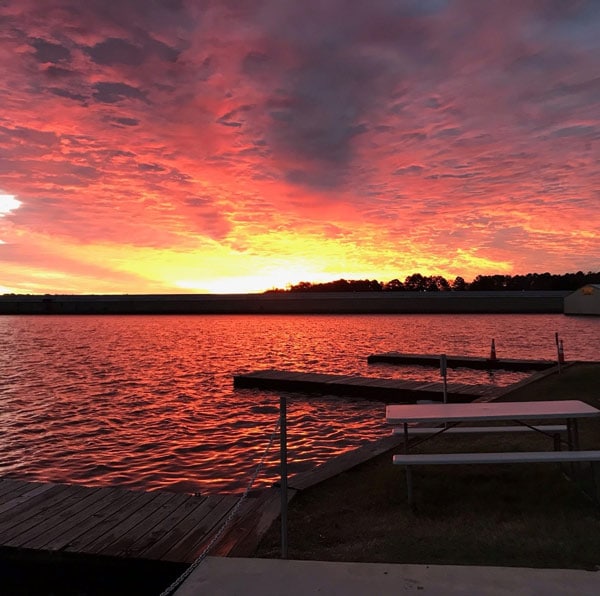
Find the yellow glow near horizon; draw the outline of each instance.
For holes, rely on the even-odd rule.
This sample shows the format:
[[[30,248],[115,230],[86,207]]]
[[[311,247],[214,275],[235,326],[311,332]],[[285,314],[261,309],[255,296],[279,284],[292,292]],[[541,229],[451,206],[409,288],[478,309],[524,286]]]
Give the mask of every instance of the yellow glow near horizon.
[[[198,280],[179,280],[174,283],[182,289],[205,293],[224,294],[253,293],[260,293],[272,289],[285,289],[290,286],[305,281],[316,283],[330,281],[334,278],[330,275],[306,270],[302,272],[276,269],[271,271],[259,272],[255,275],[249,276],[237,276]]]
[[[220,294],[258,293],[273,289],[286,289],[301,282],[324,283],[344,278],[348,280],[369,279],[385,283],[419,272],[423,275],[441,275],[451,282],[459,274],[469,282],[473,270],[478,274],[510,270],[510,263],[489,261],[477,255],[477,249],[461,250],[438,256],[436,266],[431,267],[431,254],[426,259],[411,246],[402,249],[402,259],[398,259],[398,251],[382,236],[380,248],[366,243],[363,250],[359,249],[358,240],[329,238],[316,234],[306,234],[296,231],[278,232],[247,237],[244,250],[233,248],[229,245],[203,239],[184,251],[109,244],[80,244],[39,234],[28,235],[27,242],[54,263],[63,263],[59,270],[28,268],[28,283],[18,282],[23,276],[23,267],[6,267],[2,282],[6,292],[25,293],[132,294],[155,293],[197,293]],[[362,238],[368,237],[369,229],[365,226],[359,231]]]

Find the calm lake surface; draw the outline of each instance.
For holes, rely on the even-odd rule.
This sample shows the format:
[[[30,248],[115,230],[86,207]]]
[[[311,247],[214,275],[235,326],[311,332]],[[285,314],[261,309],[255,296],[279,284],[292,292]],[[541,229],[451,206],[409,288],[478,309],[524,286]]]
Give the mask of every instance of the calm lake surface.
[[[279,394],[256,390],[233,390],[233,374],[271,368],[380,377],[440,380],[438,369],[366,364],[368,354],[389,351],[460,355],[489,356],[491,339],[495,338],[497,357],[545,359],[556,358],[555,331],[563,338],[566,360],[600,360],[600,318],[566,317],[562,315],[267,315],[212,316],[0,316],[0,475],[35,480],[203,493],[237,491],[245,488],[268,443],[278,417]],[[307,469],[333,456],[390,433],[384,422],[384,404],[332,397],[289,394],[288,418],[290,474]],[[506,385],[524,378],[522,373],[449,370],[448,381]],[[278,478],[278,456],[276,443],[255,486],[269,485]]]

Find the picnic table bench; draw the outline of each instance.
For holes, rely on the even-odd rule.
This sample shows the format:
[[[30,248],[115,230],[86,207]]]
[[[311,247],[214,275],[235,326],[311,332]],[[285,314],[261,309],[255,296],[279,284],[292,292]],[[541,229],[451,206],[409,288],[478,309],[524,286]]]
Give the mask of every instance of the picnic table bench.
[[[393,455],[393,463],[406,467],[407,490],[409,505],[413,505],[411,466],[418,465],[489,464],[502,463],[566,463],[587,462],[591,463],[595,481],[596,464],[600,459],[600,451],[583,451],[579,449],[578,419],[600,415],[600,410],[578,400],[560,400],[554,401],[520,402],[494,402],[463,404],[423,404],[391,405],[386,407],[386,421],[390,424],[403,426],[395,428],[392,432],[405,434],[405,454]],[[522,432],[522,430],[539,432],[548,435],[566,431],[568,451],[560,451],[560,441],[554,440],[554,451],[471,453],[409,454],[409,435],[472,433]],[[460,426],[460,422],[487,422],[508,420],[519,422],[514,426]],[[567,424],[555,425],[530,425],[525,422],[538,419],[551,420],[564,419]],[[411,423],[432,422],[447,425],[435,427],[408,427]],[[594,481],[596,501],[598,497],[597,485]]]

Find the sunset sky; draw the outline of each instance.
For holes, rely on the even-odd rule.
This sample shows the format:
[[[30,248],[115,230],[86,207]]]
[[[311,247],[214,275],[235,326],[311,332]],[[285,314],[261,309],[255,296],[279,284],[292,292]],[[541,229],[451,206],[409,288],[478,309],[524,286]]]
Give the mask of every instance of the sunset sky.
[[[469,280],[477,274],[600,271],[600,1],[565,0],[3,0],[0,9],[0,293],[117,293],[252,292],[304,281],[318,282],[339,279],[402,279],[415,272]]]

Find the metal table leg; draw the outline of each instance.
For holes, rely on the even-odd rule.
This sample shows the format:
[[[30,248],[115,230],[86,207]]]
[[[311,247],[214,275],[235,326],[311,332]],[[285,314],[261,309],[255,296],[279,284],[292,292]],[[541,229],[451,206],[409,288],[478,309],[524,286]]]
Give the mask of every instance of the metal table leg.
[[[410,466],[406,464],[405,468],[407,488],[407,494],[408,504],[411,509],[413,506],[413,495],[412,478],[412,474]],[[406,455],[408,455],[409,451],[408,423],[404,423],[404,450]]]

